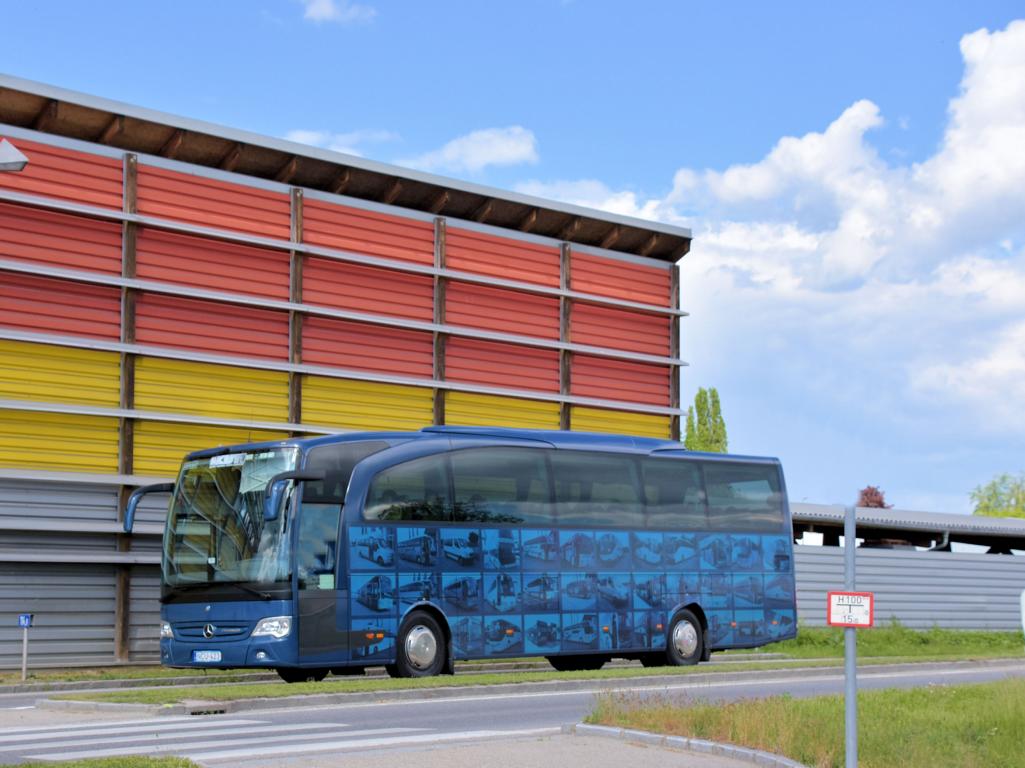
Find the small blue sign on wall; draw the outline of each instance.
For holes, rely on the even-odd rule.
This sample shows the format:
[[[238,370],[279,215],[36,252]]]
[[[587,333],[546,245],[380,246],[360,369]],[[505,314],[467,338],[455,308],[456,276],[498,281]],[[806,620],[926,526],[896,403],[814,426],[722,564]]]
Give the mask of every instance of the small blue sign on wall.
[[[19,614],[19,628],[27,629],[31,627],[33,619],[33,614]]]

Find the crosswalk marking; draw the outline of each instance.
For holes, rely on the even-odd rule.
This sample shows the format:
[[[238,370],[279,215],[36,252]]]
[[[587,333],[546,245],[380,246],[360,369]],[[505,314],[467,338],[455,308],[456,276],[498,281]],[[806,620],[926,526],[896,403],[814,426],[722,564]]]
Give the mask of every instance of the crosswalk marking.
[[[33,732],[39,733],[51,731],[61,733],[74,730],[98,728],[97,722],[87,722],[87,723],[46,726],[12,727],[0,728],[0,737],[9,734],[19,734]],[[162,725],[172,723],[189,721],[194,723],[198,722],[196,716],[187,715],[185,716],[170,716],[150,717],[138,719],[115,721],[104,721],[103,727],[112,728],[142,724]],[[248,724],[258,722],[257,720],[234,720],[233,722]]]
[[[346,739],[294,745],[280,746],[252,745],[247,749],[221,750],[197,753],[190,750],[182,754],[195,761],[211,761],[235,759],[257,756],[265,757],[351,749],[364,749],[378,747],[407,746],[418,744],[467,740],[482,740],[494,738],[511,738],[524,736],[547,735],[559,732],[560,728],[540,728],[535,729],[500,731],[472,731],[440,733],[436,732],[409,736],[398,736],[387,738],[378,738]],[[345,735],[356,735],[356,731]]]
[[[57,738],[67,736],[81,737],[94,735],[113,736],[125,734],[152,734],[157,735],[165,733],[172,734],[176,730],[217,728],[222,727],[232,727],[260,724],[259,720],[236,720],[202,721],[192,717],[189,721],[166,723],[162,719],[152,719],[144,725],[132,725],[118,728],[119,724],[79,726],[73,730],[72,728],[23,729],[22,732],[0,735],[0,745],[29,741],[46,738]]]
[[[137,743],[142,739],[150,738],[154,749],[174,749],[181,746],[183,737],[192,734],[187,734],[167,731],[158,733],[145,733],[123,736],[99,736],[95,738],[64,740],[47,745],[29,748],[51,748],[58,747],[62,749],[87,746],[113,746],[119,744]],[[216,736],[235,736],[267,734],[267,725],[260,725],[249,728],[230,727],[206,730],[196,735],[205,738]],[[314,723],[288,725],[289,732],[321,730],[342,727],[329,723]],[[223,744],[228,742],[220,741],[215,743]],[[242,742],[252,742],[251,738]]]
[[[115,749],[100,749],[57,753],[35,750],[24,753],[24,757],[37,760],[54,761],[76,760],[97,757],[110,757],[145,754],[156,754],[172,752],[182,755],[192,756],[195,750],[216,750],[223,747],[233,747],[248,746],[246,751],[256,754],[280,754],[306,750],[304,745],[297,746],[288,742],[310,742],[315,734],[277,735],[270,733],[266,739],[233,739],[191,743],[180,740],[173,744],[156,744],[152,743]],[[389,734],[407,733],[430,730],[419,728],[381,728],[345,732],[347,736],[373,736]],[[338,726],[329,725],[333,731],[322,735],[334,736]],[[50,748],[61,748],[62,744],[53,744]],[[286,726],[292,731],[299,726]],[[268,744],[281,744],[277,748]]]

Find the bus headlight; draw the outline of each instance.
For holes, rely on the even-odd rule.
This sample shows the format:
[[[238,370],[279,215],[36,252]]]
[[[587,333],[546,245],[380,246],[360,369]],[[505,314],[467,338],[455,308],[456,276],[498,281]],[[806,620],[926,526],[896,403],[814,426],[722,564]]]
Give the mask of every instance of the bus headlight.
[[[252,636],[269,636],[279,639],[286,637],[290,633],[292,620],[290,616],[276,616],[262,619],[258,621],[252,633]]]
[[[160,638],[173,638],[173,632],[171,626],[169,622],[163,621],[160,626]]]

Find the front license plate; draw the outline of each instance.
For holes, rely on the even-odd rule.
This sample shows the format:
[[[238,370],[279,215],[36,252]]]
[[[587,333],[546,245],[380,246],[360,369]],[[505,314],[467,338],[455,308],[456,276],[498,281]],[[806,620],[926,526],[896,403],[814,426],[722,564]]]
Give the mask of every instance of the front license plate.
[[[220,650],[197,650],[192,652],[192,661],[196,663],[213,663],[220,662],[222,658],[222,654]]]

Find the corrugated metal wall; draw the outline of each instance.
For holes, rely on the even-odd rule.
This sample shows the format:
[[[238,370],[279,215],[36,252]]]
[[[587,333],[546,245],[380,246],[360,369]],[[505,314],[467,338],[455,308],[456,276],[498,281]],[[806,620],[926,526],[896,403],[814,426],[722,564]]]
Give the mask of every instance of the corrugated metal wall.
[[[1000,555],[873,549],[858,549],[856,571],[857,590],[875,592],[875,621],[882,626],[894,619],[911,628],[943,627],[957,629],[1015,630],[1021,627],[1020,595],[1025,588],[1025,557]],[[843,549],[835,547],[798,546],[794,548],[799,620],[813,627],[826,624],[826,592],[844,589],[844,568]]]
[[[102,641],[79,649],[82,661],[151,660],[155,654],[157,529],[166,512],[166,498],[146,499],[137,516],[139,533],[130,538],[116,534],[120,506],[132,486],[173,476],[184,453],[198,448],[324,430],[412,430],[431,423],[582,429],[670,436],[676,426],[671,416],[641,412],[650,405],[677,407],[669,391],[673,366],[630,361],[633,354],[672,358],[673,306],[670,265],[603,252],[576,253],[569,245],[502,229],[429,216],[83,143],[22,131],[15,144],[31,158],[26,172],[0,175],[0,260],[15,262],[0,274],[0,470],[30,471],[32,479],[0,488],[0,562],[11,580],[37,567],[24,552],[54,551],[60,566],[39,589],[58,583],[95,590],[95,625],[107,625]],[[71,601],[46,603],[47,632],[63,632],[77,620]],[[60,640],[47,641],[40,653],[55,664],[69,657]],[[110,628],[116,600],[130,596],[115,612],[130,618],[123,632]],[[17,653],[0,635],[0,665]]]

